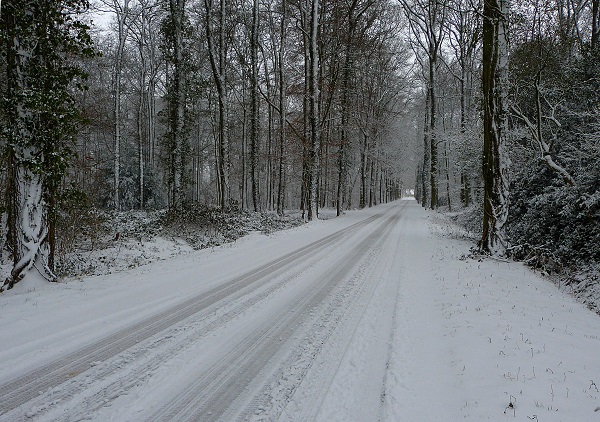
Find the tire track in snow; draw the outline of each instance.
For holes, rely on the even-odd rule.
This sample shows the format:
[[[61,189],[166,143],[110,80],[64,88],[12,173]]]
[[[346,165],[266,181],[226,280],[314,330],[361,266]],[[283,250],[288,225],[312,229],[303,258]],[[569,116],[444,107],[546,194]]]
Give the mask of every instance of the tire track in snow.
[[[298,344],[263,387],[261,394],[255,397],[254,413],[247,411],[236,420],[273,421],[315,421],[319,412],[323,401],[355,336],[360,322],[369,308],[387,308],[373,303],[376,298],[381,303],[395,299],[397,288],[395,283],[385,277],[392,266],[398,243],[394,238],[388,241],[394,230],[389,230],[373,249],[364,264],[363,270],[341,286],[328,304],[319,310],[314,322],[307,332],[305,336],[316,340],[317,344]],[[383,373],[380,380],[376,375],[370,378],[370,388],[379,389],[384,377]],[[397,215],[399,220],[405,207],[402,207]],[[356,420],[361,420],[360,416],[355,414]]]
[[[320,249],[329,246],[347,234],[379,219],[384,213],[379,213],[296,250],[208,291],[204,292],[173,307],[141,321],[65,356],[10,381],[0,385],[0,419],[14,421],[28,416],[22,413],[19,418],[12,411],[16,409],[46,392],[84,373],[99,362],[105,361],[200,312],[206,310],[233,295],[241,289],[272,279],[274,272],[282,271],[313,254],[315,249]]]
[[[130,389],[142,384],[156,372],[159,368],[196,345],[199,340],[206,337],[294,280],[307,270],[326,258],[332,250],[331,243],[316,248],[292,267],[293,273],[287,268],[274,272],[261,284],[253,284],[227,297],[227,303],[212,307],[189,318],[185,323],[177,324],[159,335],[113,358],[105,365],[99,365],[94,369],[96,373],[85,378],[74,380],[67,386],[62,386],[57,392],[53,391],[43,399],[43,403],[38,408],[37,414],[47,410],[48,414],[43,417],[48,420],[64,420],[64,414],[53,415],[52,409],[43,409],[50,403],[69,401],[69,420],[86,420],[92,417],[97,410],[121,396],[128,394]],[[88,377],[102,382],[91,383]]]
[[[342,281],[351,275],[357,264],[382,237],[397,220],[397,214],[395,213],[373,231],[339,261],[330,266],[328,271],[314,283],[307,287],[296,302],[274,313],[263,323],[257,327],[214,365],[202,374],[172,401],[157,411],[150,419],[156,421],[172,420],[183,421],[212,421],[219,420],[227,410],[237,407],[233,403],[240,398],[253,380],[290,340],[294,334],[294,327],[299,326],[309,313],[329,298],[332,292]]]

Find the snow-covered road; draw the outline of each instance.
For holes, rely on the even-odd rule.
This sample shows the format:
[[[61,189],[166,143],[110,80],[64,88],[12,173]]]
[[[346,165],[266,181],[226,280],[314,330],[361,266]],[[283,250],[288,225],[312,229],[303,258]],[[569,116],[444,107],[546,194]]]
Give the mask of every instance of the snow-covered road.
[[[266,236],[255,234],[228,246],[206,250],[113,275],[54,285],[45,284],[0,296],[0,421],[38,420],[154,421],[271,420],[292,421],[436,421],[513,419],[547,421],[600,421],[600,357],[600,319],[519,264],[490,260],[459,260],[470,244],[455,237],[460,231],[421,209],[414,201],[404,200]]]

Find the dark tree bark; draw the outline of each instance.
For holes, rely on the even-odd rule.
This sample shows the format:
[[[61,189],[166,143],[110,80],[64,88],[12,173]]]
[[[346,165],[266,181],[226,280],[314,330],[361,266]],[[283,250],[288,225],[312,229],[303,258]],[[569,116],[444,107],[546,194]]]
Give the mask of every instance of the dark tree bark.
[[[187,75],[184,50],[185,0],[169,0],[169,7],[167,19],[166,35],[168,47],[170,49],[169,60],[172,66],[172,71],[168,85],[168,101],[169,117],[167,139],[167,144],[169,159],[168,167],[170,194],[170,205],[174,207],[182,206],[186,200],[185,184],[186,178],[185,167],[188,157],[186,157],[186,146],[187,142],[185,128],[185,120],[187,89]]]
[[[286,0],[282,0],[282,12],[279,39],[278,64],[279,90],[279,179],[277,197],[277,212],[281,217],[284,213],[286,185],[286,168],[285,145],[286,139],[285,130],[287,106],[286,95],[287,81],[284,66],[286,35],[287,11],[287,4]]]
[[[35,269],[37,274],[51,281],[56,279],[52,266],[54,261],[56,201],[58,191],[73,153],[72,148],[81,118],[72,95],[75,88],[81,88],[73,81],[85,79],[85,75],[72,58],[94,55],[86,26],[77,18],[87,7],[85,2],[78,0],[6,0],[0,4],[0,41],[5,58],[5,82],[0,102],[6,120],[0,120],[3,152],[9,164],[6,208],[7,238],[13,260],[12,269],[4,284],[10,288]]]
[[[508,180],[507,173],[508,161],[504,154],[505,140],[505,126],[506,116],[505,93],[507,80],[508,60],[508,42],[507,38],[508,24],[508,0],[485,0],[484,5],[483,28],[483,77],[484,127],[483,173],[484,191],[483,218],[483,231],[479,246],[481,252],[489,254],[500,255],[505,252],[506,243],[504,230],[508,214]]]
[[[592,49],[598,48],[600,37],[600,0],[592,0],[592,28],[591,45]]]
[[[309,112],[310,136],[309,152],[310,170],[308,217],[309,221],[318,218],[318,182],[320,166],[320,123],[319,119],[320,115],[319,108],[319,62],[318,39],[319,15],[319,0],[311,0],[309,39]]]
[[[422,206],[426,208],[429,203],[430,192],[429,188],[430,182],[429,178],[430,164],[430,156],[429,126],[430,110],[429,106],[430,100],[429,91],[427,91],[426,95],[424,119],[423,134],[423,161],[421,177],[422,187],[422,193],[421,202]]]
[[[435,81],[435,69],[437,65],[437,53],[432,44],[430,44],[429,63],[429,79],[428,83],[429,99],[429,141],[429,157],[430,169],[429,173],[430,179],[430,205],[431,209],[436,209],[438,205],[438,168],[437,145],[436,110]]]
[[[225,33],[225,0],[220,0],[219,5],[218,19],[216,26],[217,34],[215,34],[213,19],[213,4],[212,0],[204,0],[206,22],[205,26],[209,57],[214,82],[216,87],[218,100],[218,130],[216,146],[216,160],[218,187],[218,204],[222,209],[227,206],[229,199],[228,144],[227,129],[227,103],[226,80],[226,56]]]
[[[255,212],[260,210],[259,174],[258,176],[259,166],[259,143],[260,121],[258,73],[258,55],[259,1],[253,0],[252,20],[250,34],[250,60],[251,64],[250,83],[250,132],[249,136],[250,140],[250,162],[251,184],[252,198],[253,208]]]

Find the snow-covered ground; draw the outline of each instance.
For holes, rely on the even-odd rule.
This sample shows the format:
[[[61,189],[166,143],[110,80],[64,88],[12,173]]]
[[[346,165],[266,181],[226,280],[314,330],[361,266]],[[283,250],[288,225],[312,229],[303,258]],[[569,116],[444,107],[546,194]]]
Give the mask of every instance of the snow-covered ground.
[[[37,420],[143,421],[147,420],[416,421],[500,420],[569,421],[600,421],[600,318],[519,263],[465,258],[472,244],[460,237],[459,229],[408,199],[266,235],[254,233],[226,246],[195,251],[118,273],[67,281],[60,284],[20,284],[0,297],[0,421]]]

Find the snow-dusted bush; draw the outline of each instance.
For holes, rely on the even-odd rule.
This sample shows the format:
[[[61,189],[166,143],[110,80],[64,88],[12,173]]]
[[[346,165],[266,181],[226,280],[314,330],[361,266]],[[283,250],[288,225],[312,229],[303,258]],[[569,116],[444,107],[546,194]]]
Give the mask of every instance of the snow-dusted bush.
[[[511,156],[512,165],[509,232],[512,255],[532,265],[555,271],[565,268],[573,269],[581,266],[600,262],[600,167],[597,162],[600,155],[600,69],[597,65],[600,52],[584,48],[579,56],[572,57],[549,39],[522,44],[512,59],[512,69],[514,81]],[[539,61],[531,62],[530,57],[538,57]]]
[[[85,248],[91,250],[95,248],[100,240],[105,234],[105,229],[107,218],[107,214],[91,208],[87,195],[79,189],[70,188],[63,191],[59,198],[59,207],[56,213],[56,254],[55,261],[60,273],[60,270],[68,260],[68,255],[85,244]]]
[[[512,246],[511,250],[516,258],[527,260],[530,264],[555,271],[564,266],[573,267],[584,262],[600,262],[600,202],[597,195],[580,194],[577,190],[570,187],[549,186],[540,193],[529,197],[524,197],[512,207],[510,231]],[[513,194],[524,196],[522,191],[517,191]]]
[[[216,246],[233,241],[253,231],[268,233],[302,224],[302,220],[297,217],[281,217],[274,213],[255,213],[233,207],[223,210],[213,207],[197,204],[177,209],[149,211],[104,211],[89,207],[85,197],[81,192],[73,191],[64,197],[59,217],[56,273],[62,276],[73,276],[106,274],[191,252],[192,250]]]
[[[198,204],[193,204],[189,206],[170,209],[161,219],[161,223],[164,227],[164,233],[171,236],[179,237],[186,240],[194,249],[199,249],[233,241],[253,231],[258,231],[266,233],[298,225],[303,222],[299,219],[279,216],[273,213],[255,213],[232,206],[225,209]]]
[[[476,237],[480,235],[482,230],[482,216],[483,210],[480,202],[478,202],[473,204],[466,208],[460,209],[460,210],[450,214],[450,218],[456,223],[465,228],[468,232],[473,234]]]

